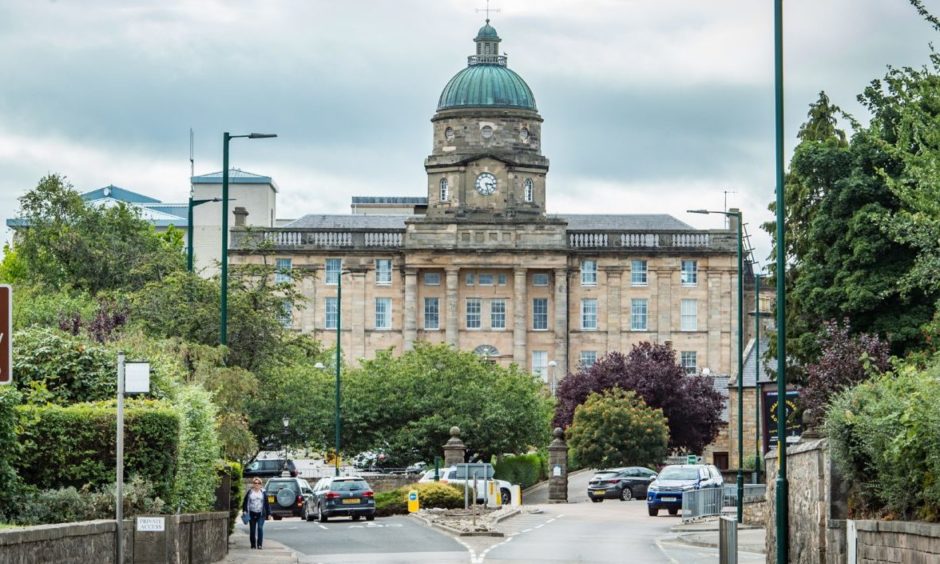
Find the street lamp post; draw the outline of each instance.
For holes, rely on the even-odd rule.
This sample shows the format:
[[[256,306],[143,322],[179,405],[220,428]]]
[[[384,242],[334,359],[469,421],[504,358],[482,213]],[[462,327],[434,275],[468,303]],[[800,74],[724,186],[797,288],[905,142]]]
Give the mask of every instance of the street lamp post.
[[[760,418],[761,412],[760,407],[761,395],[760,372],[760,329],[761,313],[760,308],[761,274],[755,272],[755,465],[754,484],[760,484],[761,469],[760,465],[761,457],[760,437],[761,433]]]
[[[232,135],[228,132],[223,133],[223,171],[222,194],[222,224],[221,285],[220,344],[227,345],[227,305],[228,283],[228,252],[229,236],[228,227],[229,161],[229,143],[231,139],[240,138],[257,139],[278,137],[276,134],[251,133],[244,135]]]
[[[743,523],[743,492],[744,488],[743,463],[743,351],[744,344],[743,337],[743,227],[742,214],[739,210],[723,211],[700,210],[688,210],[689,213],[704,214],[717,214],[737,218],[737,251],[738,273],[738,323],[737,327],[738,339],[738,370],[737,374],[738,392],[737,396],[738,442],[737,501],[737,523]]]
[[[556,388],[555,371],[558,363],[554,359],[547,364],[550,370],[550,376],[551,380],[550,385],[551,396],[554,398],[556,395]]]
[[[337,305],[336,340],[335,377],[335,451],[334,459],[335,469],[335,476],[340,476],[340,463],[341,431],[341,320],[342,280],[343,272],[341,268],[337,275]]]
[[[282,418],[283,430],[282,448],[284,455],[284,461],[282,469],[282,477],[285,471],[289,474],[290,473],[287,461],[287,441],[289,434],[289,427],[290,421],[289,417],[285,416]]]
[[[774,0],[775,119],[776,233],[776,269],[775,273],[776,291],[777,371],[777,390],[778,394],[777,429],[778,469],[775,492],[776,530],[776,564],[786,564],[788,559],[789,529],[788,517],[789,509],[786,446],[786,361],[785,270],[786,266],[785,247],[784,150],[783,29],[783,19],[782,0]]]
[[[194,199],[192,189],[189,196],[188,215],[187,240],[187,270],[192,273],[194,269],[194,247],[193,243],[194,231],[194,208],[199,205],[210,202],[219,202],[222,198],[200,199]]]

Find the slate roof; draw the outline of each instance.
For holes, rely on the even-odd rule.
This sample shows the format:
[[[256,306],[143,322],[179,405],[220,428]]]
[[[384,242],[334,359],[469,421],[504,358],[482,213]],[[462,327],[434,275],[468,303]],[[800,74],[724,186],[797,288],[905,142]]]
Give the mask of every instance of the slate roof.
[[[752,389],[755,385],[755,363],[760,362],[760,368],[759,383],[775,382],[771,378],[766,368],[766,361],[762,358],[768,349],[769,341],[765,339],[760,339],[759,350],[759,354],[755,354],[754,340],[752,339],[745,348],[743,387]],[[736,385],[736,380],[730,385]]]
[[[669,215],[662,214],[597,215],[587,214],[561,214],[556,216],[568,222],[568,230],[615,230],[680,231],[685,230],[694,231],[694,228]],[[283,226],[291,228],[346,229],[405,229],[405,220],[417,216],[401,215],[324,215],[310,214]]]
[[[729,420],[729,392],[728,388],[730,384],[731,378],[727,376],[715,376],[713,379],[713,387],[723,397],[722,406],[722,410],[720,414],[721,420],[727,423]]]
[[[229,184],[257,184],[270,185],[274,188],[275,192],[279,192],[279,188],[271,177],[257,174],[235,168],[229,169]],[[223,171],[215,172],[191,177],[192,184],[222,184]]]

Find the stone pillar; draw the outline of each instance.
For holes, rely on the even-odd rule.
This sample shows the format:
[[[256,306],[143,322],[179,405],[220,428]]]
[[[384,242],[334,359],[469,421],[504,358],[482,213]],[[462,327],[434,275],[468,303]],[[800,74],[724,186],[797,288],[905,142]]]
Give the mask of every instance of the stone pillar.
[[[707,304],[707,345],[706,356],[699,364],[699,368],[707,367],[715,374],[724,374],[721,370],[722,333],[723,327],[721,296],[722,290],[720,276],[716,273],[710,271],[707,280],[708,295]]]
[[[674,268],[665,267],[657,272],[657,335],[659,343],[661,344],[671,340],[673,310],[680,307],[678,302],[673,306],[671,292],[672,288]]]
[[[549,454],[549,503],[567,503],[568,484],[567,457],[568,448],[564,436],[563,430],[559,427],[554,430],[554,439],[548,448]]]
[[[568,289],[567,271],[564,267],[554,270],[555,283],[554,302],[555,322],[554,349],[555,347],[554,359],[557,364],[556,371],[561,373],[555,375],[557,382],[564,378],[569,371],[568,362]]]
[[[526,356],[527,334],[527,314],[526,278],[527,272],[525,268],[516,268],[514,271],[514,286],[513,303],[514,313],[513,317],[514,321],[513,328],[513,361],[525,371],[529,370]]]
[[[446,271],[446,300],[445,341],[449,346],[458,347],[458,328],[459,316],[458,297],[459,269],[455,268],[448,268]]]
[[[374,308],[374,304],[366,304],[366,298],[367,290],[365,270],[356,270],[351,272],[348,278],[350,282],[348,294],[344,285],[343,291],[343,302],[350,301],[349,325],[344,324],[350,331],[350,339],[344,347],[349,351],[347,361],[354,364],[358,365],[358,360],[365,357],[367,344],[365,334],[367,315],[370,307]]]
[[[403,333],[404,349],[406,351],[413,349],[414,342],[417,338],[417,325],[416,321],[417,313],[417,269],[406,269],[405,273],[404,296],[404,329]]]
[[[607,351],[608,352],[621,350],[621,333],[622,329],[621,324],[621,299],[622,269],[618,268],[612,268],[606,270],[607,280]]]
[[[245,207],[238,206],[240,207],[235,207],[233,212],[234,218],[234,227],[246,227],[247,215],[248,217],[249,213]]]
[[[317,298],[315,274],[315,270],[305,268],[301,283],[301,292],[303,297],[307,299],[307,305],[300,312],[300,328],[303,333],[311,333],[315,331],[316,327]]]
[[[463,442],[460,438],[460,429],[454,425],[450,430],[451,438],[443,445],[444,455],[444,467],[447,468],[456,464],[464,463],[466,448]]]

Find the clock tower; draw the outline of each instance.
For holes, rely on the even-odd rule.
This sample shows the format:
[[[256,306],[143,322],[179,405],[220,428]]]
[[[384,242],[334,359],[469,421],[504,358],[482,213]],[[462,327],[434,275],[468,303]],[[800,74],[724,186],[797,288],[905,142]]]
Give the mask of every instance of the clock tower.
[[[549,162],[541,153],[541,119],[532,92],[521,77],[507,67],[507,56],[499,54],[501,39],[487,19],[475,38],[476,53],[468,57],[468,65],[450,79],[441,94],[436,112],[433,118],[433,148],[425,163],[428,180],[428,217],[505,219],[543,216],[545,212],[546,178]]]

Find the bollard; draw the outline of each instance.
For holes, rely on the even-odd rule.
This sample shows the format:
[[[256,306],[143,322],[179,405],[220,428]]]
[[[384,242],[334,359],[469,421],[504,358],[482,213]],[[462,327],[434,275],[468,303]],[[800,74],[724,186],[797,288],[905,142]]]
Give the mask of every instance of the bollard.
[[[516,484],[511,486],[511,507],[520,507],[522,504],[522,490],[520,485]]]
[[[735,517],[721,517],[719,523],[719,560],[720,564],[737,564],[737,554],[738,550],[737,541],[737,521]]]
[[[408,509],[409,513],[414,513],[418,512],[420,508],[420,504],[417,490],[410,490],[408,494]]]

